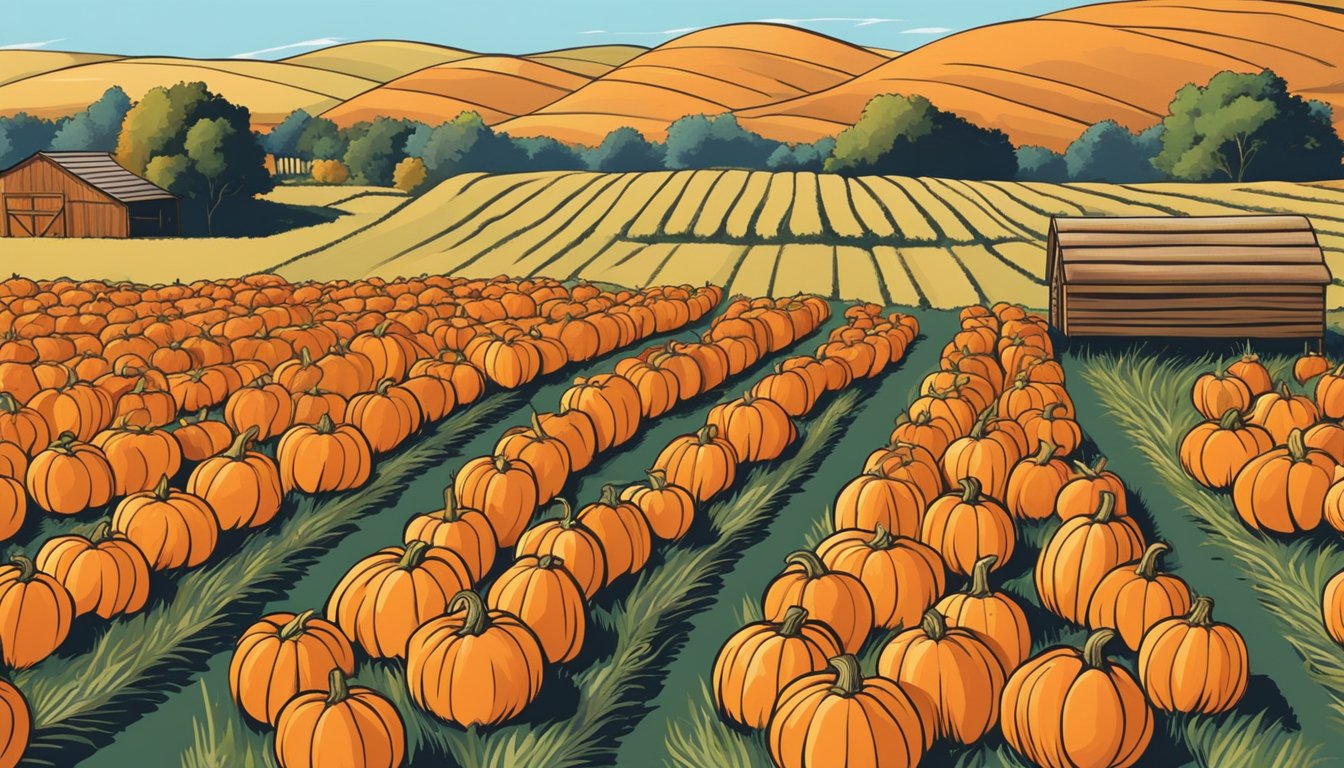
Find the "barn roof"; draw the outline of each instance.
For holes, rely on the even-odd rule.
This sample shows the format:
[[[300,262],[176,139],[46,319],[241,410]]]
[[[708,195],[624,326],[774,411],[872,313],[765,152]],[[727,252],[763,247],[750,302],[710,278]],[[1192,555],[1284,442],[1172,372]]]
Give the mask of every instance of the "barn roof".
[[[68,172],[119,201],[127,203],[163,199],[176,199],[172,193],[131,172],[117,163],[109,152],[39,152],[38,155],[58,164]]]
[[[1332,281],[1311,222],[1304,216],[1254,215],[1217,217],[1057,217],[1052,220],[1048,243],[1047,281],[1054,282],[1056,269],[1062,269],[1062,282],[1072,285],[1123,285],[1201,283],[1236,285],[1283,284],[1322,285]]]

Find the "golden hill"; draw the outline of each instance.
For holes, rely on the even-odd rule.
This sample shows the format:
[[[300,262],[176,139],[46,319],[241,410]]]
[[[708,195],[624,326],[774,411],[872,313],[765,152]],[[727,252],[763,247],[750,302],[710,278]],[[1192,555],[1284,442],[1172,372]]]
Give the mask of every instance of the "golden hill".
[[[1295,92],[1330,103],[1344,124],[1344,83],[1338,68],[1344,46],[1344,14],[1315,4],[1261,0],[1134,0],[1072,9],[1034,19],[997,24],[954,35],[905,54],[869,72],[823,92],[739,111],[743,124],[768,136],[788,141],[811,140],[838,132],[858,118],[866,101],[881,93],[917,93],[978,123],[1004,129],[1017,144],[1040,144],[1060,150],[1089,124],[1112,118],[1135,130],[1152,125],[1164,114],[1175,90],[1189,82],[1202,83],[1221,70],[1254,72],[1268,67],[1285,77]]]

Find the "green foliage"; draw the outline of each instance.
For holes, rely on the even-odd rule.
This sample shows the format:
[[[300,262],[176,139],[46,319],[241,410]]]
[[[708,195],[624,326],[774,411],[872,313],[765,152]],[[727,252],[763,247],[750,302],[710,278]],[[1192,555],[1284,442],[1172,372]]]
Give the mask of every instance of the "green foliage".
[[[664,153],[660,146],[648,141],[642,134],[630,127],[621,127],[609,132],[599,146],[586,152],[586,164],[590,170],[608,172],[632,172],[661,170],[664,166]]]
[[[793,145],[781,144],[767,158],[765,168],[774,171],[805,171],[822,172],[825,160],[833,153],[836,143],[835,138],[825,137],[812,144],[801,143]]]
[[[56,123],[21,112],[10,117],[0,117],[0,169],[8,168],[36,152],[47,148],[58,130]]]
[[[733,168],[764,168],[769,158],[782,144],[764,138],[743,128],[738,122],[736,116],[729,113],[715,116],[695,115],[681,118],[669,126],[665,143],[665,167],[672,170],[684,169]]]
[[[526,154],[527,170],[583,170],[586,166],[579,150],[549,137],[528,137],[530,138],[513,139],[513,144]]]
[[[277,157],[300,157],[299,143],[313,118],[308,112],[302,109],[296,109],[285,118],[282,122],[260,137],[261,143],[265,151]]]
[[[315,117],[306,122],[295,144],[295,153],[298,157],[309,160],[338,160],[344,157],[348,144],[348,137],[330,119]]]
[[[1332,126],[1328,108],[1289,93],[1287,83],[1269,69],[1254,75],[1227,71],[1215,75],[1206,86],[1188,85],[1177,91],[1166,120],[1162,148],[1153,163],[1172,178],[1188,181],[1251,181],[1272,180],[1299,181],[1339,178],[1344,144]]]
[[[383,186],[388,186],[392,183],[395,166],[404,155],[405,141],[414,128],[409,122],[379,116],[371,123],[361,125],[357,136],[350,139],[344,157],[344,163],[349,169],[352,178],[356,183]]]
[[[1135,135],[1114,121],[1106,120],[1091,126],[1069,146],[1064,154],[1068,180],[1085,182],[1134,183],[1158,181],[1163,176],[1153,163],[1153,159],[1161,149],[1163,129],[1160,124]]]
[[[440,181],[456,174],[475,171],[490,172],[508,172],[522,170],[526,165],[526,152],[513,144],[508,137],[495,133],[476,112],[463,112],[455,118],[432,129],[419,156],[423,160],[429,176],[433,181]]]
[[[1067,182],[1069,178],[1069,170],[1064,155],[1042,146],[1028,145],[1017,148],[1016,153],[1018,170],[1017,179],[1023,181],[1031,181],[1055,183]]]
[[[93,151],[110,152],[115,150],[122,124],[131,107],[131,99],[120,86],[112,86],[99,99],[83,111],[62,122],[51,142],[50,148],[59,151]]]
[[[886,94],[874,97],[868,104],[858,122],[837,136],[835,150],[824,166],[826,171],[850,175],[881,174],[969,179],[1012,179],[1017,171],[1016,159],[1009,138],[1000,131],[977,126],[954,114],[940,110],[924,97]]]

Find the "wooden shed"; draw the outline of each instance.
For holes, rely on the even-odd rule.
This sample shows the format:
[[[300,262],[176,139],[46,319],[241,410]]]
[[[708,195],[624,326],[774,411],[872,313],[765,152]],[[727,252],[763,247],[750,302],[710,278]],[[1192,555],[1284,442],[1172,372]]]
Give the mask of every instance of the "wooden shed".
[[[1257,216],[1116,218],[1090,217],[1059,217],[1052,219],[1047,242],[1047,281],[1050,286],[1050,317],[1053,325],[1070,336],[1266,338],[1323,338],[1325,326],[1325,291],[1332,279],[1310,220],[1301,216]]]
[[[0,173],[0,237],[93,237],[112,238],[174,236],[179,235],[179,201],[174,195],[120,166],[108,152],[39,152]]]

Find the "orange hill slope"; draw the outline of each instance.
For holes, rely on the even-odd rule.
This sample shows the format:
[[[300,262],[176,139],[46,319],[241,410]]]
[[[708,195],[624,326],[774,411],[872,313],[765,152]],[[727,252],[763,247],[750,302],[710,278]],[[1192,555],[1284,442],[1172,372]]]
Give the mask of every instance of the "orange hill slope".
[[[1017,144],[1040,144],[1061,150],[1089,124],[1112,118],[1135,130],[1152,125],[1165,114],[1173,93],[1185,83],[1204,82],[1221,70],[1254,72],[1268,67],[1285,77],[1296,93],[1330,103],[1344,125],[1344,75],[1337,66],[1344,57],[1344,13],[1316,5],[1265,0],[1134,0],[1072,9],[1034,19],[997,24],[954,35],[905,54],[865,74],[822,92],[738,111],[744,125],[768,136],[787,141],[809,141],[836,133],[856,120],[868,100],[881,93],[917,93],[978,123],[1004,129]]]
[[[652,139],[662,139],[668,124],[686,115],[721,113],[775,102],[833,87],[886,62],[887,58],[871,51],[803,29],[771,24],[736,24],[694,32],[645,52],[569,95],[528,115],[503,122],[499,128],[515,136],[551,136],[570,143],[596,144],[611,130],[625,125],[636,128]]]
[[[435,125],[451,119],[464,111],[476,111],[488,123],[492,124],[534,111],[567,95],[590,81],[587,77],[530,59],[508,56],[474,56],[420,70],[363,93],[327,111],[324,116],[343,126],[385,115],[407,118]]]

